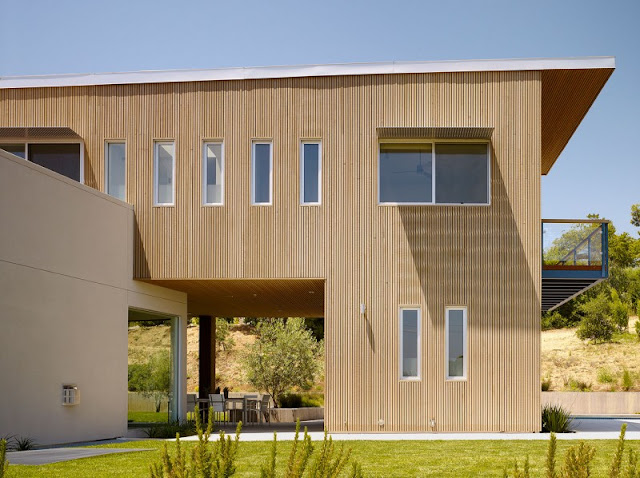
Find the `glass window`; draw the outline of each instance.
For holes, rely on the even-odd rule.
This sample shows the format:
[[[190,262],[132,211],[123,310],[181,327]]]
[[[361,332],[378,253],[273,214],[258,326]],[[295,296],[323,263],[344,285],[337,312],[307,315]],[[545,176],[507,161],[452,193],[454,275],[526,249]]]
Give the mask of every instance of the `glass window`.
[[[154,176],[155,182],[155,190],[154,201],[156,205],[173,205],[174,201],[174,170],[175,146],[173,142],[157,142],[155,146]]]
[[[419,364],[420,342],[419,338],[420,332],[420,313],[419,309],[413,308],[404,308],[400,310],[401,332],[401,344],[400,348],[401,358],[401,377],[405,379],[409,378],[414,379],[419,378],[420,373],[419,368]]]
[[[380,146],[380,203],[432,203],[432,144],[389,144]]]
[[[446,343],[447,365],[447,379],[458,379],[466,377],[466,308],[446,308]]]
[[[26,145],[23,143],[18,143],[16,144],[0,144],[0,149],[24,159],[26,158],[25,149],[26,151]]]
[[[105,174],[106,178],[106,192],[110,195],[124,201],[126,200],[126,146],[124,142],[108,142],[106,149],[106,170]]]
[[[203,200],[203,204],[223,204],[223,170],[224,166],[223,159],[223,147],[222,143],[205,143],[204,147],[203,170],[204,183]]]
[[[81,156],[80,149],[81,145],[78,143],[71,144],[57,143],[30,143],[28,146],[28,159],[32,162],[77,181],[81,181]]]
[[[271,204],[272,200],[272,147],[271,143],[254,143],[253,148],[253,163],[252,184],[253,182],[252,192],[253,196],[252,201],[253,204]]]
[[[462,144],[436,144],[435,148],[436,154],[435,178],[436,188],[436,203],[462,204],[467,203],[488,204],[488,165],[487,144]]]
[[[320,204],[321,166],[321,151],[320,143],[314,142],[302,142],[301,173],[301,185],[302,189],[301,196],[301,204]]]

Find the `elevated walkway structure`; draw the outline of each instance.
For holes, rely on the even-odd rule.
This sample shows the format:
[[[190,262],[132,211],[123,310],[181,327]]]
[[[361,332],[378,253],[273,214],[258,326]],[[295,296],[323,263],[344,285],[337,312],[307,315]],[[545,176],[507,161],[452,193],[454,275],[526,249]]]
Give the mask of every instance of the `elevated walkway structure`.
[[[609,221],[600,219],[579,220],[557,219],[542,219],[542,228],[543,253],[542,262],[542,311],[553,310],[608,277],[608,227]]]

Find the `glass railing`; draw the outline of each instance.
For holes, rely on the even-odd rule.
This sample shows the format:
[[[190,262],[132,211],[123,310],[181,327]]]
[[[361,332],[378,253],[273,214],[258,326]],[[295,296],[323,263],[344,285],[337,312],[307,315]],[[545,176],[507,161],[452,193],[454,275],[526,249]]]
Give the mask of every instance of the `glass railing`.
[[[608,221],[599,219],[593,220],[566,220],[558,219],[550,220],[546,219],[542,221],[543,270],[592,271],[600,271],[603,277],[607,275],[608,259],[608,245],[607,238]]]

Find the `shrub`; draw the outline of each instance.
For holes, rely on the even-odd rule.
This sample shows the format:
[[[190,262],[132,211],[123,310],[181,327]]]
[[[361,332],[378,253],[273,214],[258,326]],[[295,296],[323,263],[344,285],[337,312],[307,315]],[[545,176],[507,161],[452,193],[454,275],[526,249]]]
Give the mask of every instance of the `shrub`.
[[[5,439],[0,439],[0,478],[4,478],[8,473],[8,468],[9,464],[6,458],[7,442]]]
[[[10,448],[14,451],[22,451],[31,450],[35,448],[36,444],[34,439],[27,437],[18,436],[13,438],[13,446]]]
[[[230,328],[229,323],[226,319],[218,317],[216,320],[216,327],[215,334],[216,346],[217,350],[229,350],[235,345],[235,341],[231,338],[230,333]]]
[[[567,379],[569,380],[565,380],[565,386],[568,390],[573,391],[577,391],[584,392],[591,391],[592,386],[591,383],[588,383],[581,380],[577,380],[572,378]]]
[[[541,330],[559,329],[571,326],[573,324],[565,318],[561,313],[556,310],[552,312],[546,312],[542,314],[541,323]]]
[[[622,424],[621,430],[619,438],[610,469],[609,474],[610,478],[616,478],[620,476],[621,472],[623,455],[624,451],[624,439],[627,426],[626,424]]]
[[[344,443],[337,449],[325,430],[324,438],[320,450],[307,471],[307,466],[312,456],[314,448],[305,426],[302,442],[299,441],[300,421],[296,421],[296,431],[292,447],[283,478],[300,478],[304,476],[311,478],[337,478],[347,466],[351,457],[351,449],[344,451]],[[275,432],[269,457],[261,467],[261,478],[276,478],[277,450],[277,435]],[[353,460],[350,472],[348,476],[352,478],[363,478],[363,473],[359,463]]]
[[[180,435],[176,433],[176,452],[173,458],[169,453],[165,442],[160,463],[152,464],[150,468],[151,478],[198,478],[202,477],[213,478],[232,477],[236,472],[235,463],[242,423],[238,422],[234,442],[228,435],[225,439],[225,433],[221,430],[219,438],[211,448],[210,444],[210,437],[213,425],[212,420],[213,414],[209,414],[207,426],[203,431],[198,407],[196,405],[195,414],[196,418],[195,427],[198,437],[198,441],[192,452],[190,467],[187,466],[186,452],[181,449]]]
[[[610,341],[614,331],[614,327],[611,321],[611,308],[607,297],[605,293],[600,293],[597,297],[586,303],[580,306],[580,310],[585,314],[581,321],[576,333],[579,339],[584,340],[590,340],[593,342],[603,342]]]
[[[549,444],[547,450],[547,455],[545,464],[546,474],[545,472],[546,478],[556,478],[557,476],[555,469],[556,469],[556,448],[557,450],[556,436],[554,432],[551,432],[550,437]]]
[[[527,456],[524,463],[522,472],[519,468],[517,460],[513,462],[514,464],[513,478],[530,478],[530,466],[529,457]],[[508,471],[507,473],[506,468],[503,473],[503,478],[508,478],[509,476]]]
[[[569,412],[565,410],[562,406],[556,405],[544,405],[542,412],[542,432],[569,433],[572,431],[571,427],[572,419]]]
[[[618,330],[618,331],[623,332],[628,330],[629,314],[629,309],[626,304],[621,301],[619,295],[614,288],[611,292],[611,314],[613,323]]]
[[[195,421],[169,421],[171,422],[155,424],[144,430],[145,434],[150,438],[175,438],[177,434],[184,436],[194,435],[196,431]]]
[[[549,376],[546,377],[546,378],[542,380],[541,385],[541,390],[544,391],[549,391],[551,387],[551,380]]]
[[[640,340],[640,319],[635,322],[635,326],[636,334],[639,340]]]
[[[621,387],[624,391],[628,391],[633,387],[634,383],[634,381],[629,370],[625,369],[623,372],[622,376],[622,380]]]
[[[611,372],[606,368],[600,368],[598,372],[598,382],[604,384],[614,383],[614,378]]]
[[[292,393],[288,393],[280,396],[279,403],[280,401],[280,407],[285,408],[298,408],[302,406],[302,397],[300,394]]]
[[[565,462],[563,468],[563,476],[574,478],[586,478],[591,476],[590,464],[595,454],[596,450],[593,446],[587,444],[581,441],[577,446],[573,446],[568,449],[565,458]]]

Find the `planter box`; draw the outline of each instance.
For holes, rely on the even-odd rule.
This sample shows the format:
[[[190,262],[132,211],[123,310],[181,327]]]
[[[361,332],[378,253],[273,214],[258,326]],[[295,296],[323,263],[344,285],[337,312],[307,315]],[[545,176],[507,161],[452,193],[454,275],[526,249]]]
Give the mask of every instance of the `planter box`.
[[[324,417],[324,407],[303,407],[301,408],[285,408],[271,409],[269,412],[270,423],[295,423],[298,419],[301,421],[323,419]]]
[[[544,407],[545,404],[560,405],[566,409],[573,415],[601,415],[624,414],[635,414],[640,412],[640,392],[542,392],[541,402]]]

